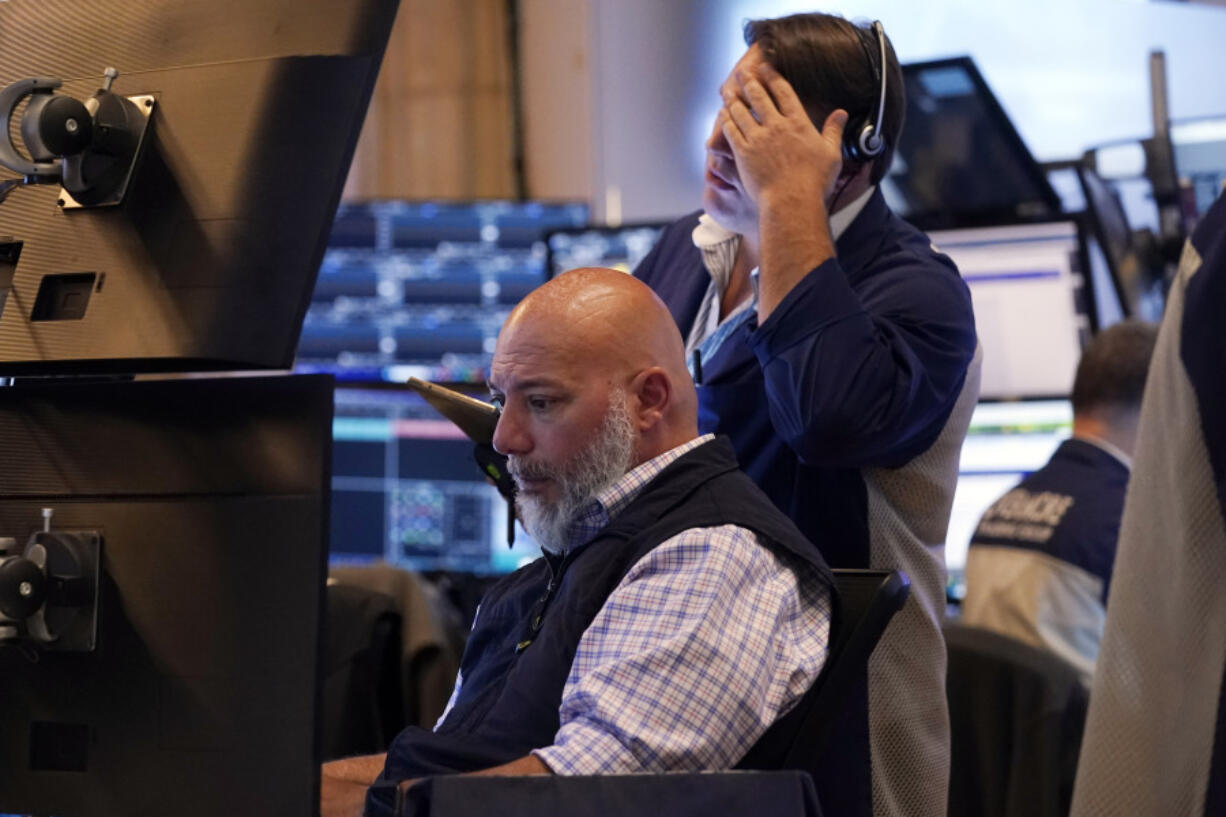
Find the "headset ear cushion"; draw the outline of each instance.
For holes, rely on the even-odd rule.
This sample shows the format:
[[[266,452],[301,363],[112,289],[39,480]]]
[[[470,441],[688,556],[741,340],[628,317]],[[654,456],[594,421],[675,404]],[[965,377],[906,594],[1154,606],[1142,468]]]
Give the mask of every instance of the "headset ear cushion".
[[[868,124],[857,121],[849,121],[845,126],[843,137],[843,153],[844,161],[859,162],[863,160],[863,154],[861,146],[861,138]]]
[[[866,124],[860,132],[858,148],[863,155],[867,157],[873,157],[880,153],[883,147],[883,141],[872,124]]]

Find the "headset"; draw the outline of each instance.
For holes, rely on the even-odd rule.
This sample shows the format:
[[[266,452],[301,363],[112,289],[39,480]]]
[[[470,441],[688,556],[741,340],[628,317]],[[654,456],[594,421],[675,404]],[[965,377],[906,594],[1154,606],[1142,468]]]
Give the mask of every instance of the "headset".
[[[866,57],[879,82],[880,92],[876,115],[872,117],[872,109],[863,121],[849,121],[844,131],[843,150],[846,160],[862,164],[870,162],[884,150],[885,144],[881,132],[887,88],[886,65],[886,39],[883,27],[880,21],[874,21],[870,27],[879,48],[880,60],[875,63],[862,35],[859,38]],[[857,26],[857,32],[864,31]]]

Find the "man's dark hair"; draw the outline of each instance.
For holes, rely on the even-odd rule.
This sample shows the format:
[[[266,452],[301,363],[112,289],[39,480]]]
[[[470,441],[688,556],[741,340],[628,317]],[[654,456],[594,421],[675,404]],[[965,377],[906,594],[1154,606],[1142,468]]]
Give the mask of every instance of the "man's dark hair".
[[[1159,328],[1154,324],[1137,320],[1128,320],[1113,325],[1097,334],[1085,348],[1076,371],[1072,395],[1074,414],[1107,410],[1135,410],[1140,407],[1148,370]]]
[[[877,65],[880,61],[880,48],[870,27],[856,25],[839,16],[820,13],[803,13],[779,18],[752,20],[745,24],[744,35],[747,45],[757,44],[766,60],[791,84],[811,118],[819,128],[834,109],[841,108],[849,113],[849,127],[876,117],[880,94],[880,82]],[[874,185],[888,172],[905,119],[905,92],[901,69],[892,45],[887,36],[885,73],[887,82],[886,102],[880,130],[884,143],[883,151],[873,160],[871,180]]]

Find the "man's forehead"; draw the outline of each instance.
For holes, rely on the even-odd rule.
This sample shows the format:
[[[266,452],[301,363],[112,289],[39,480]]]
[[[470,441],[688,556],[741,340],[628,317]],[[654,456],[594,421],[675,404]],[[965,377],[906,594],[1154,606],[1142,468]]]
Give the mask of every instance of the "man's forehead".
[[[489,382],[492,387],[504,390],[512,388],[546,384],[562,385],[573,380],[580,359],[572,347],[553,339],[537,335],[527,336],[520,332],[514,332],[508,337],[500,338],[492,362]]]

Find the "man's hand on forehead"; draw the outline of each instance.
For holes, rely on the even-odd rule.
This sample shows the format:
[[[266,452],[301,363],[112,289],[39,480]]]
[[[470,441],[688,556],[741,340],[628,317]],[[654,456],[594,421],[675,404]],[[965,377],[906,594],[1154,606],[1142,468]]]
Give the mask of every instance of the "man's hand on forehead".
[[[721,89],[724,106],[719,115],[719,124],[734,154],[738,173],[749,195],[760,204],[764,195],[783,196],[797,206],[811,207],[816,199],[829,205],[842,165],[842,135],[848,114],[841,110],[832,111],[820,132],[813,124],[791,85],[769,63],[759,62],[755,72],[747,67],[739,68]]]
[[[842,168],[842,137],[848,114],[840,109],[829,114],[820,131],[815,127],[791,85],[768,64],[762,61],[755,67],[739,66],[733,76],[739,92],[726,95],[719,121],[722,132],[731,149],[742,186],[757,206],[760,249],[758,317],[760,326],[803,277],[835,254],[834,242],[829,231],[829,214]]]

